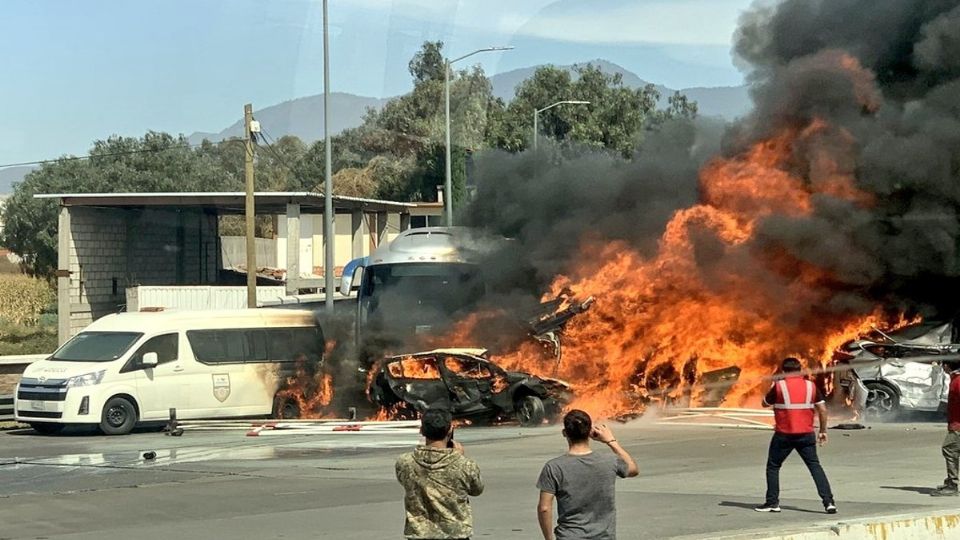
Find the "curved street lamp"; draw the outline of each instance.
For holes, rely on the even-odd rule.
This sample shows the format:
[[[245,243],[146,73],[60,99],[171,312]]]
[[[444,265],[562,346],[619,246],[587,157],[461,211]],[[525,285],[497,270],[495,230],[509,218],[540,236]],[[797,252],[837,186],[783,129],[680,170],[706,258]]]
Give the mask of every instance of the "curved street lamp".
[[[563,104],[590,104],[590,101],[572,100],[562,100],[564,101],[559,101],[543,108],[535,110],[534,114],[533,135],[533,149],[536,150],[538,145],[538,117],[539,113]]]
[[[467,54],[451,60],[445,58],[445,77],[444,81],[445,95],[445,183],[444,187],[445,219],[446,226],[453,226],[452,170],[451,163],[451,135],[450,112],[450,80],[449,76],[452,64],[479,53],[486,52],[511,50],[515,47],[509,46],[503,46],[501,47],[489,47],[476,50]]]

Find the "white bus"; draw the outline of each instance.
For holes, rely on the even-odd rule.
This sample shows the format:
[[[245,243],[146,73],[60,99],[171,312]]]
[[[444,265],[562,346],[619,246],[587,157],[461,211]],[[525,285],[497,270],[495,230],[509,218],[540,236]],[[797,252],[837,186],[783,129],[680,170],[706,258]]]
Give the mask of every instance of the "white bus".
[[[429,334],[469,312],[486,294],[486,285],[479,263],[483,253],[492,251],[497,243],[493,240],[482,238],[477,233],[461,227],[427,227],[407,230],[389,243],[379,247],[370,256],[353,260],[345,267],[341,284],[341,294],[348,295],[352,287],[357,287],[356,343],[361,346],[374,337],[395,346],[405,345],[419,334]]]
[[[179,419],[269,416],[288,406],[276,398],[277,391],[298,361],[322,363],[324,336],[312,312],[281,309],[252,309],[244,310],[179,312],[173,311],[122,313],[101,317],[59,348],[50,358],[29,365],[16,388],[14,404],[16,421],[30,424],[38,433],[58,433],[66,424],[94,424],[106,435],[129,433],[138,423],[167,420],[170,408],[175,408]]]

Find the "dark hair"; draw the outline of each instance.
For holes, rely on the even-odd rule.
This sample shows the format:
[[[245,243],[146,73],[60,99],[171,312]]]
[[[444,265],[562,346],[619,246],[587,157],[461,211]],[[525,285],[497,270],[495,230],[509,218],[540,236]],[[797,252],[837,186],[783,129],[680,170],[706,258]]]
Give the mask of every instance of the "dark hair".
[[[800,360],[794,357],[786,357],[782,362],[781,368],[783,372],[797,372],[801,371],[802,367]]]
[[[587,440],[590,436],[592,429],[592,421],[590,416],[582,410],[574,409],[566,414],[563,421],[565,434],[568,439],[573,442],[581,442]]]
[[[446,409],[434,408],[426,410],[423,414],[421,420],[421,434],[428,440],[438,441],[444,439],[448,434],[450,430],[452,422],[452,413]]]

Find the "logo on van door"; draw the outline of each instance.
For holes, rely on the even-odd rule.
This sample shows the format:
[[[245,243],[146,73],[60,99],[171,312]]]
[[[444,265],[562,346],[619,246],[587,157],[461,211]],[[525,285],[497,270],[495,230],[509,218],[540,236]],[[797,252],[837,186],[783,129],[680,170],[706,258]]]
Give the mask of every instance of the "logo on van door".
[[[212,374],[213,392],[214,396],[218,401],[223,402],[230,396],[231,390],[229,374]]]

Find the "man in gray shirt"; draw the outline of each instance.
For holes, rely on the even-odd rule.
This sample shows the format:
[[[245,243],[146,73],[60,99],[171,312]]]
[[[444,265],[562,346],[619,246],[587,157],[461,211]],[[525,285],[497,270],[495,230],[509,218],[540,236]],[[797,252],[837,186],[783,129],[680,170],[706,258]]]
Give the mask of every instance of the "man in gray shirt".
[[[567,453],[546,463],[541,472],[537,485],[540,490],[538,509],[538,520],[545,540],[616,540],[615,484],[616,478],[636,477],[639,472],[635,461],[620,445],[609,428],[603,424],[593,425],[590,416],[582,410],[573,410],[565,415],[563,434],[567,440],[569,448]],[[590,438],[609,446],[614,454],[598,454],[593,452],[590,446]],[[556,528],[552,530],[554,498],[557,502],[558,516]]]

